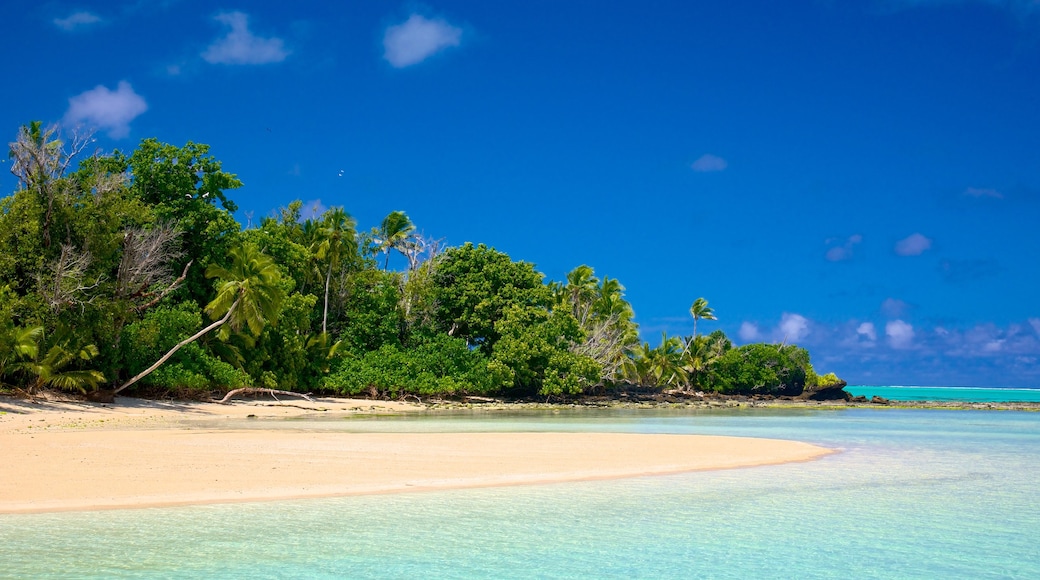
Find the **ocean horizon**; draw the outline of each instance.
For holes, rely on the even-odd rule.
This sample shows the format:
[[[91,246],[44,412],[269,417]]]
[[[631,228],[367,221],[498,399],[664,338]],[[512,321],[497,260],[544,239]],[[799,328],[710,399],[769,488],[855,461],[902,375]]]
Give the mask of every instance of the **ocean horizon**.
[[[1040,578],[1040,505],[1035,492],[1040,476],[1040,413],[1013,411],[962,411],[903,409],[743,409],[733,410],[587,410],[547,412],[486,412],[292,421],[291,429],[337,429],[350,432],[423,431],[592,431],[726,435],[800,440],[836,449],[839,453],[805,463],[614,480],[275,502],[0,516],[0,578],[339,578],[343,577],[518,578],[654,578],[679,576],[721,578]]]

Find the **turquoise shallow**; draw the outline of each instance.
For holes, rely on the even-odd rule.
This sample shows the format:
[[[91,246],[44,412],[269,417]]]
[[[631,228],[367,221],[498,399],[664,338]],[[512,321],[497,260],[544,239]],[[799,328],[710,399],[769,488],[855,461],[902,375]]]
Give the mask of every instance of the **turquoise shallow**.
[[[623,480],[298,501],[98,512],[0,516],[0,578],[886,578],[1040,578],[1040,413],[1002,411],[745,409],[737,411],[605,412],[453,415],[376,419],[294,421],[291,427],[361,431],[603,431],[718,434],[796,439],[839,449],[840,453],[807,463]]]
[[[844,389],[854,396],[865,396],[869,399],[874,396],[878,396],[896,401],[944,401],[967,402],[1040,402],[1040,389],[1012,388],[947,387],[915,386],[849,386]]]

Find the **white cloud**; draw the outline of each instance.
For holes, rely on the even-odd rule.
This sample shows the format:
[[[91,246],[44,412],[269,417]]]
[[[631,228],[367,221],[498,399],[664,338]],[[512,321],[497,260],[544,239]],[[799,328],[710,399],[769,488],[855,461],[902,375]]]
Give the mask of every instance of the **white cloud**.
[[[752,342],[760,339],[761,335],[759,328],[755,323],[744,321],[741,325],[738,332],[740,339],[746,342]]]
[[[1029,318],[1028,321],[1031,326],[1038,336],[1040,336],[1040,318]]]
[[[69,108],[64,117],[64,122],[69,125],[85,124],[106,131],[113,139],[120,139],[129,135],[129,123],[149,108],[144,99],[136,93],[128,82],[120,80],[114,92],[101,85],[69,99]]]
[[[784,341],[793,342],[799,341],[808,335],[809,331],[808,319],[801,315],[789,313],[783,313],[778,329]]]
[[[859,234],[854,234],[845,240],[843,244],[839,246],[834,246],[828,249],[825,256],[828,261],[843,261],[852,258],[853,254],[853,247],[862,242],[863,236]],[[832,239],[827,242],[829,244],[835,241]]]
[[[856,330],[857,334],[864,336],[871,341],[876,341],[877,337],[876,328],[872,322],[864,322],[859,325]]]
[[[710,154],[704,154],[690,165],[694,171],[701,172],[716,172],[725,170],[729,165],[726,160],[718,156]]]
[[[989,197],[997,199],[1003,199],[1004,195],[992,188],[980,188],[968,187],[964,192],[965,197],[966,196],[978,198],[983,197]]]
[[[101,18],[95,14],[85,11],[75,12],[64,18],[57,18],[53,20],[53,24],[66,31],[72,31],[76,29],[86,27],[101,22]]]
[[[896,253],[901,256],[916,256],[921,254],[931,248],[932,240],[919,233],[915,233],[897,242],[894,249]]]
[[[237,11],[217,14],[214,19],[229,26],[230,30],[227,35],[219,39],[209,46],[201,55],[203,59],[212,64],[230,64],[235,65],[276,63],[285,60],[289,53],[284,47],[284,41],[278,38],[262,38],[254,35],[248,28],[248,15]]]
[[[429,19],[417,14],[413,14],[403,23],[390,26],[386,29],[383,42],[384,48],[384,57],[394,68],[402,68],[419,63],[436,53],[450,47],[460,46],[462,29],[451,25],[443,19]]]
[[[885,332],[890,346],[897,349],[909,348],[915,335],[913,326],[901,320],[894,320],[886,323]]]

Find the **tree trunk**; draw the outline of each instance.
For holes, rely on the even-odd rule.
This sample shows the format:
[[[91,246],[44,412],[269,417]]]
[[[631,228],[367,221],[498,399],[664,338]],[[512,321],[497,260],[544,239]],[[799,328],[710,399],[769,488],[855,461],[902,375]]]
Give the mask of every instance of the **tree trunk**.
[[[327,274],[325,286],[324,304],[323,315],[322,332],[327,333],[327,320],[329,296],[330,283],[332,267],[332,261],[330,257],[330,262]]]
[[[165,362],[182,347],[196,340],[205,334],[227,322],[230,318],[231,314],[238,305],[241,299],[240,297],[233,303],[224,316],[219,320],[204,328],[194,335],[177,344],[154,364],[131,379],[126,383],[114,390],[113,395],[117,394],[123,390],[134,384],[155,370]]]

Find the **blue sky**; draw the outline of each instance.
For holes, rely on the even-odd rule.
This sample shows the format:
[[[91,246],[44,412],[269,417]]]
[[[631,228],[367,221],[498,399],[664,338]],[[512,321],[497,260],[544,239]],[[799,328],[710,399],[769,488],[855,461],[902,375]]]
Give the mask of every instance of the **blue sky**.
[[[1040,4],[1037,0],[857,0],[591,2],[587,1],[284,2],[86,1],[8,8],[0,28],[9,48],[0,100],[0,125],[13,140],[18,126],[35,119],[94,130],[101,150],[131,150],[146,136],[179,145],[189,140],[210,144],[214,155],[246,185],[230,195],[240,206],[239,221],[253,223],[296,198],[321,207],[344,206],[365,230],[393,210],[405,210],[424,233],[450,245],[481,241],[531,263],[554,280],[582,262],[625,284],[646,340],[693,330],[687,308],[698,295],[707,298],[720,319],[698,327],[724,330],[738,342],[787,340],[810,348],[817,370],[836,372],[854,384],[1040,386]],[[3,192],[14,191],[15,180],[4,171]]]

